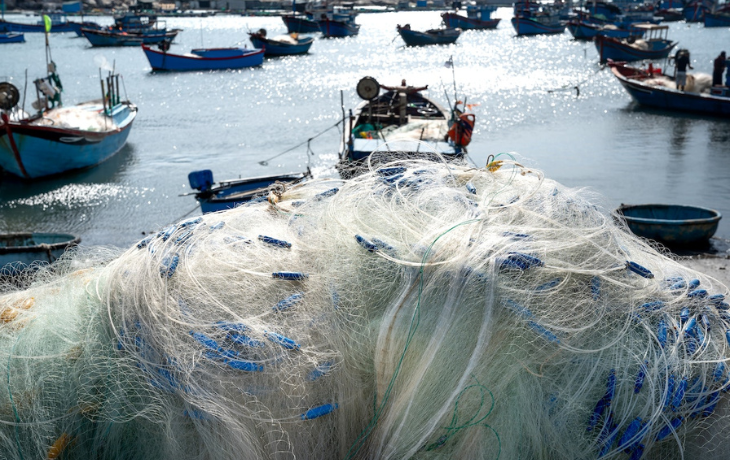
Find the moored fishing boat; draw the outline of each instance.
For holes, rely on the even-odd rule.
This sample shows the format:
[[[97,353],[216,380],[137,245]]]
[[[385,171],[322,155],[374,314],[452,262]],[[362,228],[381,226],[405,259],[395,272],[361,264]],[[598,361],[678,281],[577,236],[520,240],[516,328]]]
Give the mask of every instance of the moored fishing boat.
[[[319,23],[313,19],[311,15],[305,14],[285,14],[281,16],[286,26],[289,33],[317,33],[321,31]]]
[[[703,19],[705,27],[730,27],[730,10],[725,12],[714,12],[716,13],[706,12]]]
[[[350,6],[336,6],[331,9],[320,12],[318,22],[323,37],[344,37],[357,35],[361,26],[355,22],[357,12]]]
[[[671,51],[676,45],[676,42],[669,40],[667,37],[668,26],[664,25],[646,24],[634,24],[633,28],[644,31],[644,39],[634,39],[632,36],[626,39],[622,39],[601,35],[597,35],[594,40],[601,62],[605,62],[609,59],[616,61],[634,61],[646,59],[662,59],[667,57]]]
[[[567,27],[569,31],[575,39],[592,39],[598,35],[603,35],[616,38],[627,38],[631,37],[640,38],[644,36],[644,30],[632,27],[626,28],[621,28],[612,24],[600,24],[577,19],[567,21]]]
[[[265,56],[280,56],[302,54],[307,53],[311,47],[314,41],[314,37],[301,37],[296,33],[292,33],[284,35],[268,38],[266,29],[260,29],[254,33],[249,32],[250,40],[255,49],[264,49]]]
[[[352,21],[345,21],[332,19],[325,17],[318,21],[319,26],[323,37],[345,37],[357,35],[359,33],[360,25]]]
[[[687,83],[683,92],[678,90],[673,76],[626,65],[625,63],[609,61],[608,65],[614,75],[634,100],[644,106],[663,109],[725,117],[730,117],[730,88],[724,87],[711,87],[711,80],[708,75],[701,79],[692,75],[687,75]]]
[[[213,173],[209,170],[192,171],[188,176],[191,188],[198,191],[192,193],[200,204],[201,210],[204,214],[233,208],[237,206],[268,194],[271,186],[290,186],[311,177],[309,170],[303,173],[291,173],[221,181],[216,183],[213,178]]]
[[[397,30],[400,35],[407,46],[420,46],[436,44],[454,44],[459,37],[462,31],[458,28],[450,28],[430,29],[422,32],[412,30],[409,24],[403,26],[397,25]]]
[[[4,19],[0,19],[0,32],[40,33],[45,33],[48,28],[48,33],[57,33],[74,32],[78,26],[78,23],[74,23],[67,20],[65,16],[58,14],[48,14],[42,16],[42,20],[34,24],[7,21]]]
[[[34,269],[43,264],[49,264],[61,257],[66,250],[80,243],[80,238],[74,235],[61,233],[47,233],[37,232],[35,233],[6,233],[0,234],[0,277],[10,277],[19,275],[25,271]]]
[[[459,28],[463,30],[472,30],[495,29],[498,25],[501,19],[492,19],[491,15],[497,8],[489,5],[478,5],[475,3],[471,3],[466,6],[466,16],[459,14],[459,10],[452,12],[446,12],[441,14],[442,19],[445,26],[451,28]]]
[[[470,141],[475,119],[473,114],[463,112],[455,106],[450,111],[422,94],[428,87],[415,87],[407,85],[404,79],[399,86],[381,86],[373,77],[364,77],[357,83],[357,94],[364,100],[344,119],[343,139],[340,147],[338,169],[344,178],[358,174],[369,161],[377,162],[377,158],[370,157],[375,152],[394,152],[405,157],[457,160],[462,159],[466,153],[466,147]]]
[[[9,173],[24,179],[36,179],[94,166],[108,159],[124,146],[137,112],[137,107],[127,100],[122,102],[119,92],[119,75],[110,72],[101,82],[102,99],[86,102],[73,106],[63,106],[61,98],[62,86],[53,61],[49,61],[50,52],[47,47],[47,76],[34,81],[37,99],[33,105],[38,111],[31,116],[19,107],[20,93],[14,85],[6,82],[0,84],[0,167]]]
[[[162,50],[155,50],[143,44],[142,48],[153,70],[178,71],[212,70],[235,69],[257,66],[262,64],[265,50],[259,49],[254,50],[243,48],[224,48],[202,49],[192,49],[191,53],[182,55],[169,53],[165,45],[161,46]]]
[[[11,43],[20,43],[25,42],[24,33],[9,32],[7,33],[0,33],[0,44]]]
[[[525,1],[515,3],[513,10],[514,15],[511,22],[518,36],[519,35],[558,34],[564,32],[566,27],[566,21],[561,20],[560,15],[560,10],[550,5],[542,4],[536,2]]]
[[[135,46],[157,44],[163,42],[172,42],[180,31],[179,29],[165,30],[167,29],[160,29],[137,32],[129,32],[110,29],[104,29],[100,30],[81,28],[82,33],[93,47]]]

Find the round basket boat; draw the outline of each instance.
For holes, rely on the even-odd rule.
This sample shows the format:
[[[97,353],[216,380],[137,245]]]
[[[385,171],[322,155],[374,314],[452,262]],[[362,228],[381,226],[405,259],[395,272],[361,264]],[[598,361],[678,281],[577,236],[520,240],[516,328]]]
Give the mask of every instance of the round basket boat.
[[[716,231],[722,215],[716,210],[700,207],[680,205],[656,204],[628,205],[622,204],[615,211],[624,218],[630,230],[635,234],[642,237],[660,242],[668,246],[694,246],[706,244]]]

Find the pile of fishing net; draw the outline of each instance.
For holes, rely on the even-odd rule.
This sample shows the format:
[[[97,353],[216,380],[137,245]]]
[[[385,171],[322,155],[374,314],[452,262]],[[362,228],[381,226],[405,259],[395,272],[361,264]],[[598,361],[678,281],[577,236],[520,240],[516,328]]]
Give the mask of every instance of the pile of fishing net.
[[[273,458],[393,459],[416,458],[505,459],[676,458],[702,451],[707,459],[722,451],[728,424],[721,411],[728,382],[728,304],[724,301],[725,287],[674,262],[631,234],[584,191],[568,189],[506,158],[479,168],[422,161],[388,163],[350,180],[313,180],[229,211],[186,220],[154,234],[115,258],[88,250],[39,275],[30,287],[0,295],[0,382],[0,453],[7,459],[236,459]]]

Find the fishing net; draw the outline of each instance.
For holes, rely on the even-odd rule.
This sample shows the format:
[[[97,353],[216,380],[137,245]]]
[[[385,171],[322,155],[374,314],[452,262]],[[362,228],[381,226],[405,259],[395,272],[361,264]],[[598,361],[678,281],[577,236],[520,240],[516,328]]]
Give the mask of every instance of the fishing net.
[[[724,439],[727,420],[718,406],[728,385],[728,305],[724,300],[725,287],[676,263],[630,233],[587,192],[566,188],[505,157],[480,168],[426,161],[395,161],[348,180],[312,180],[234,209],[184,221],[148,237],[119,255],[83,249],[36,278],[26,289],[6,290],[0,298],[0,358],[4,390],[0,392],[0,453],[7,459],[176,459],[305,458],[369,459],[438,458],[490,459],[681,458],[694,450],[711,456]]]

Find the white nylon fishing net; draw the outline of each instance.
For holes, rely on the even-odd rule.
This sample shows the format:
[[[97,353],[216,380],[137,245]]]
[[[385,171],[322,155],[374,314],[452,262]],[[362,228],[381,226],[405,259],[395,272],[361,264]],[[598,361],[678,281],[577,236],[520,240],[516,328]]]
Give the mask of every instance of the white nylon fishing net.
[[[722,300],[727,288],[672,261],[632,235],[584,191],[568,189],[507,159],[480,169],[422,161],[389,163],[348,181],[314,180],[230,211],[187,220],[152,235],[119,256],[81,251],[23,290],[7,291],[0,299],[0,457],[11,459],[65,458],[70,459],[393,459],[416,458],[503,459],[674,458],[721,455],[728,424],[721,407],[728,384],[728,305]]]

